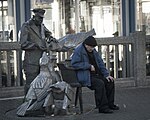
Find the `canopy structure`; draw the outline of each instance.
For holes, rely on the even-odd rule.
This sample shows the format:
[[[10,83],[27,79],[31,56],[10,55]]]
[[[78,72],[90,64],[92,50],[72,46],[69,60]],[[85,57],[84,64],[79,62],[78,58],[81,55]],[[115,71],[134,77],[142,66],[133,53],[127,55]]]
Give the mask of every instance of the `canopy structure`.
[[[87,32],[82,32],[74,34],[69,34],[57,40],[57,42],[52,40],[49,45],[50,46],[49,50],[50,48],[50,51],[60,51],[58,52],[64,51],[68,51],[69,49],[73,49],[81,43],[88,37],[96,34],[94,29],[91,30]]]
[[[68,48],[73,48],[80,44],[82,42],[88,37],[96,34],[94,29],[91,30],[87,32],[82,32],[74,34],[69,34],[59,39],[58,40],[59,44],[62,46],[64,46]]]

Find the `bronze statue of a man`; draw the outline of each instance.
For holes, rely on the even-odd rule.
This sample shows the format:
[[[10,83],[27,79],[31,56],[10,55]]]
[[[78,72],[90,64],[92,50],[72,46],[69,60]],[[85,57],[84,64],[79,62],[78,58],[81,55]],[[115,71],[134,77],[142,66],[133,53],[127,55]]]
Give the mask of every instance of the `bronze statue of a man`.
[[[43,19],[45,12],[45,10],[40,8],[37,8],[32,10],[33,14],[34,13],[33,17],[22,25],[20,33],[20,42],[22,50],[26,51],[25,52],[25,54],[23,64],[23,68],[25,73],[26,79],[25,90],[25,94],[26,94],[29,88],[30,84],[39,73],[40,69],[39,62],[39,60],[42,56],[43,52],[47,50],[46,41],[47,38],[51,37],[51,32],[45,27],[43,23]]]

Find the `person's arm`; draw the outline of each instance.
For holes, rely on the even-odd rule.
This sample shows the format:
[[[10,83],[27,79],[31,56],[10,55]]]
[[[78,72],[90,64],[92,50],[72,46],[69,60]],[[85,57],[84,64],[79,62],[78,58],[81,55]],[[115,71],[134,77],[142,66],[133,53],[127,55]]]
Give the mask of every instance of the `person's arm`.
[[[91,64],[88,63],[90,62],[86,62],[83,60],[83,56],[82,52],[77,51],[76,50],[72,56],[72,60],[71,61],[72,67],[73,67],[78,70],[85,70],[89,69],[90,71],[91,68]]]
[[[20,36],[20,40],[21,48],[25,50],[30,49],[37,49],[38,48],[38,44],[37,46],[33,41],[32,43],[29,39],[29,31],[27,25],[27,23],[24,23],[22,26]]]
[[[107,70],[103,61],[103,60],[99,54],[95,55],[97,56],[98,62],[99,67],[101,72],[108,81],[109,82],[114,80],[114,78],[113,77],[109,75],[109,71]]]
[[[100,71],[103,75],[105,77],[109,76],[109,71],[107,70],[102,58],[101,57],[96,51],[96,56],[95,54],[98,64],[98,68],[99,66]]]
[[[44,26],[45,32],[45,37],[47,38],[52,37],[52,33]]]

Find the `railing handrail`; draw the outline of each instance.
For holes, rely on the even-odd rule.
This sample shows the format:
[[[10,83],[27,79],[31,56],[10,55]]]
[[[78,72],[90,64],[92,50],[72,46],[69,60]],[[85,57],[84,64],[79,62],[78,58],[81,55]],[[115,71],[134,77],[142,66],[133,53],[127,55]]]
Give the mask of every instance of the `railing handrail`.
[[[7,50],[21,50],[21,46],[20,46],[19,42],[0,42],[0,51]]]
[[[145,73],[145,65],[144,67],[145,61],[145,47],[146,43],[150,44],[150,35],[146,35],[142,32],[136,32],[131,34],[130,35],[130,36],[111,37],[100,38],[96,38],[99,49],[102,46],[106,46],[106,63],[108,68],[110,67],[110,63],[109,58],[110,60],[110,54],[109,47],[110,45],[114,46],[114,51],[115,51],[113,55],[115,56],[114,61],[114,69],[115,71],[119,71],[120,70],[116,67],[120,64],[118,62],[119,56],[118,58],[119,50],[119,45],[122,45],[126,49],[130,49],[128,47],[126,48],[126,46],[131,45],[132,47],[132,53],[129,53],[129,58],[123,60],[123,67],[127,68],[128,70],[131,69],[130,71],[135,75],[124,77],[124,79],[131,77],[130,78],[134,79],[135,83],[135,85],[143,85],[139,82],[142,77],[145,81],[146,77]],[[22,69],[21,48],[19,42],[0,42],[0,51],[6,51],[7,53],[6,63],[7,62],[6,66],[7,82],[7,86],[11,86],[12,82],[10,73],[11,65],[10,61],[11,61],[10,55],[10,51],[16,51],[16,59],[15,57],[16,62],[14,65],[16,68],[16,73],[17,81],[15,81],[15,86],[20,86],[22,82],[20,78],[22,77],[21,75]],[[58,55],[58,60],[67,59],[70,57],[70,52],[66,53],[68,52],[62,53],[64,52],[59,52]],[[2,80],[1,61],[2,57],[0,54],[0,87],[2,87]],[[124,75],[127,74],[128,71],[124,70],[126,71],[122,71]],[[124,58],[125,57],[127,56],[126,52],[123,51]],[[127,67],[127,64],[126,64],[129,60],[129,67]],[[117,73],[116,76],[117,77],[118,77]],[[142,72],[140,71],[141,69],[142,71]],[[123,78],[118,78],[121,79]]]
[[[124,36],[126,37],[122,36],[120,37],[110,37],[100,38],[96,38],[98,46],[99,45],[112,45],[125,44],[130,44],[134,42],[133,40],[129,39],[129,37]]]

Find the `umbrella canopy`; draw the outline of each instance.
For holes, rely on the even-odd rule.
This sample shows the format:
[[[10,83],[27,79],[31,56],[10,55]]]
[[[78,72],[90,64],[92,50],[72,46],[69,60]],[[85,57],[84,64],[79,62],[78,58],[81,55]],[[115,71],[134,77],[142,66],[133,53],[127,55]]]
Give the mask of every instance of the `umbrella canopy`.
[[[69,49],[73,49],[81,43],[87,38],[90,36],[92,36],[96,34],[94,29],[91,30],[87,32],[82,32],[74,34],[69,34],[60,38],[56,41],[57,40],[52,40],[49,45],[50,47],[49,49],[52,51],[60,51],[58,52],[64,51],[68,51]]]
[[[88,37],[96,34],[94,29],[91,30],[87,32],[82,32],[74,34],[69,34],[59,39],[58,40],[60,46],[62,46],[66,47],[70,49],[70,48],[74,48],[81,43]]]

